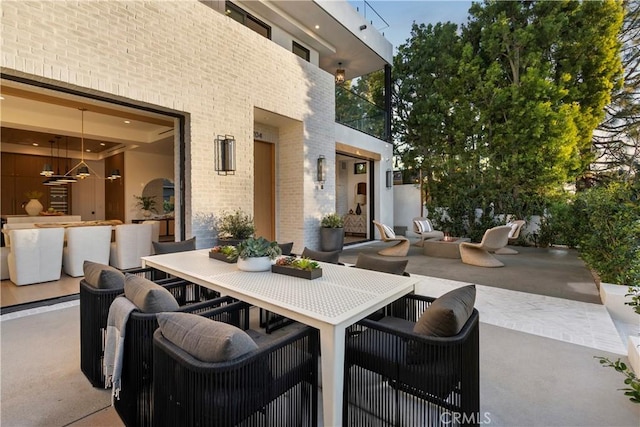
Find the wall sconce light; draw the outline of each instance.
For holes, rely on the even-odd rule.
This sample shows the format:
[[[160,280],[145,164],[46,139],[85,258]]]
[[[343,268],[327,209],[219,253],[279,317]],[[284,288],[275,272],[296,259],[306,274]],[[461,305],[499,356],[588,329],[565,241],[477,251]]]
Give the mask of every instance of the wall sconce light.
[[[231,135],[218,135],[215,141],[215,169],[219,175],[234,175],[236,170],[235,153],[235,138]]]
[[[320,155],[317,160],[317,180],[320,184],[322,190],[324,187],[324,183],[326,180],[326,161],[325,156],[321,155]]]
[[[343,84],[345,81],[345,69],[342,68],[342,63],[340,62],[339,61],[338,68],[335,73],[335,83],[338,84]]]
[[[392,188],[393,184],[393,174],[392,170],[388,169],[386,172],[386,188],[388,189]]]

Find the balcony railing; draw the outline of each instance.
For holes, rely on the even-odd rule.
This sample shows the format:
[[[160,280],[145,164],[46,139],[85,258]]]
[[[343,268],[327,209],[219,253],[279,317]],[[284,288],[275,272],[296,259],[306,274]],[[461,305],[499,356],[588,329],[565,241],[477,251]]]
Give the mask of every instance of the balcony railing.
[[[387,115],[384,109],[370,102],[361,96],[350,91],[339,85],[336,85],[335,95],[336,97],[336,112],[335,121],[339,123],[386,141],[388,137],[386,130],[386,125]]]
[[[389,25],[385,19],[365,0],[349,0],[349,3],[355,8],[357,12],[364,16],[365,20],[377,30],[380,32],[385,29],[389,27]]]

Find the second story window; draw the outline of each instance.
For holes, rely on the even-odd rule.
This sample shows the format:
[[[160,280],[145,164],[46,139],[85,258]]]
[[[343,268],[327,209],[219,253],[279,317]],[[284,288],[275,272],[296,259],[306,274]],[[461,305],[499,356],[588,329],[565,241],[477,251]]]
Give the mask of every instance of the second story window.
[[[232,3],[227,1],[225,7],[226,15],[249,28],[268,39],[271,39],[271,27]]]
[[[293,53],[300,57],[308,62],[310,61],[310,51],[304,47],[294,41],[293,40],[292,51]]]

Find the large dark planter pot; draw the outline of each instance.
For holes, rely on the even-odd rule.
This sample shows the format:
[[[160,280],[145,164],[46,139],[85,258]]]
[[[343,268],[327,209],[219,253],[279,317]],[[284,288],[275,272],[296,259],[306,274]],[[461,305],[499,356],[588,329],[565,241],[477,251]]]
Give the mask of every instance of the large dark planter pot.
[[[216,245],[221,246],[237,246],[241,241],[242,243],[243,239],[234,239],[230,238],[228,239],[224,239],[216,238],[217,242]]]
[[[344,239],[344,228],[331,228],[321,227],[321,251],[334,251],[343,249]]]

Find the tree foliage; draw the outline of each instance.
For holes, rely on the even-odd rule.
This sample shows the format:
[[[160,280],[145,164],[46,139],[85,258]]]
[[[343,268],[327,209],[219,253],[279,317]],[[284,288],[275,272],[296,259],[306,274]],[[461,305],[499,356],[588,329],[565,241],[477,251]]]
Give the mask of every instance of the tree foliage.
[[[561,194],[563,185],[582,176],[592,160],[591,142],[593,129],[602,121],[612,90],[617,87],[621,69],[617,36],[623,19],[622,5],[619,1],[585,2],[565,1],[488,1],[471,5],[469,23],[458,30],[455,24],[414,25],[407,44],[400,46],[394,62],[395,102],[394,128],[404,164],[422,169],[427,200],[438,206],[445,206],[467,219],[467,227],[473,228],[475,208],[481,208],[484,213],[534,213],[546,198]]]

